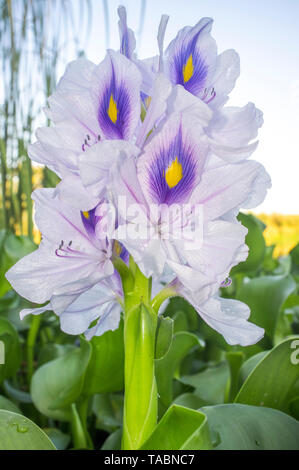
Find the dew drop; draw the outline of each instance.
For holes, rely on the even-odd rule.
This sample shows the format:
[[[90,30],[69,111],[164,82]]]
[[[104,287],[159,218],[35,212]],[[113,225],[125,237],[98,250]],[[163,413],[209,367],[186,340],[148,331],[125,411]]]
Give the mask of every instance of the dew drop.
[[[23,433],[26,433],[28,431],[28,427],[26,426],[21,425],[17,425],[17,432],[25,434]]]

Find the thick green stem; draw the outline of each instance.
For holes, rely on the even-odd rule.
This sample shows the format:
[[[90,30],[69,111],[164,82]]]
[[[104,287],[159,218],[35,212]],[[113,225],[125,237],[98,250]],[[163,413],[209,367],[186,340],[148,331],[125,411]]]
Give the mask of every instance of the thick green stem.
[[[159,310],[161,306],[164,301],[171,297],[177,296],[178,295],[174,288],[167,286],[159,292],[154,298],[152,301],[152,307],[157,314],[158,314]]]
[[[88,449],[88,444],[85,432],[75,403],[74,402],[71,406],[71,430],[74,449]]]
[[[157,389],[155,377],[154,361],[155,347],[155,338],[157,318],[154,312],[143,304],[140,304],[125,312],[125,325],[124,332],[125,354],[125,392],[124,415],[122,448],[126,450],[137,450],[146,440],[150,435],[155,427],[157,422]]]
[[[93,445],[92,440],[88,431],[87,423],[88,413],[89,401],[89,397],[87,396],[82,396],[78,401],[77,405],[78,415],[79,415],[83,430],[85,437],[86,442],[89,449],[93,449]]]
[[[123,265],[118,266],[123,283],[125,306],[124,334],[125,356],[125,396],[123,430],[122,448],[126,450],[137,450],[151,434],[157,423],[157,389],[155,377],[155,365],[154,360],[157,317],[150,305],[151,289],[151,280],[147,279],[131,259],[130,264],[130,274],[134,278],[128,279]]]
[[[33,315],[29,331],[27,338],[27,373],[28,385],[30,386],[31,381],[34,370],[34,349],[37,336],[41,321],[41,315]]]
[[[146,278],[135,263],[132,257],[130,258],[129,267],[119,258],[115,257],[113,261],[115,267],[118,271],[122,280],[124,295],[124,335],[125,357],[125,394],[123,428],[122,449],[129,450],[138,450],[151,434],[157,423],[158,401],[157,388],[155,376],[155,343],[158,311],[164,300],[177,294],[172,287],[165,287],[151,302],[151,279]]]

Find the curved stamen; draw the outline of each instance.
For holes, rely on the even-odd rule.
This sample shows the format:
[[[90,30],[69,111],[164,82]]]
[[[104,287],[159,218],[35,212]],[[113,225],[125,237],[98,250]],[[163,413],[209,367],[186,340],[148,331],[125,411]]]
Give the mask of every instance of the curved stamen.
[[[86,147],[90,148],[91,147],[95,144],[96,144],[101,140],[101,136],[99,135],[95,137],[93,141],[92,140],[89,134],[87,134],[84,140],[84,142],[81,147],[82,151],[85,152],[87,150]]]
[[[223,281],[222,282],[220,285],[220,287],[224,288],[229,287],[232,283],[232,279],[228,277],[229,278],[227,278]]]
[[[213,101],[216,96],[216,91],[215,93],[214,87],[211,92],[211,96],[207,102],[206,100],[206,104],[208,104]]]

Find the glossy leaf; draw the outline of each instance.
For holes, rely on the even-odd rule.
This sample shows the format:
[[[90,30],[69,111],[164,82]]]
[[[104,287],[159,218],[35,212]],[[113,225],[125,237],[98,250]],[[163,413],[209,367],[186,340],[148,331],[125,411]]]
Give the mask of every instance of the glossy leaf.
[[[261,223],[257,218],[250,214],[239,213],[238,220],[241,222],[243,226],[247,227],[248,231],[245,241],[249,249],[249,253],[247,259],[234,268],[232,271],[233,274],[239,272],[252,272],[256,271],[263,261],[265,254],[266,247],[265,242],[263,235],[263,231],[264,227]]]
[[[100,393],[115,392],[123,389],[124,383],[124,353],[123,330],[123,321],[121,320],[118,330],[112,331],[108,331],[102,335],[97,337],[93,337],[91,341],[87,343],[91,345],[91,357],[87,369],[85,377],[84,386],[82,393],[86,395],[92,395]]]
[[[210,367],[203,371],[196,374],[181,377],[180,381],[185,384],[194,387],[194,394],[202,400],[207,404],[218,404],[224,402],[227,391],[228,383],[230,375],[229,374],[229,368],[227,363],[223,362],[215,367]]]
[[[20,414],[22,414],[20,410],[16,404],[4,396],[0,395],[0,410],[5,410]]]
[[[121,450],[121,443],[122,435],[122,431],[123,430],[119,429],[114,432],[110,434],[104,442],[101,448],[101,450]]]
[[[70,352],[61,357],[47,363],[38,368],[33,376],[31,386],[31,393],[34,404],[39,411],[49,417],[65,421],[71,420],[70,405],[77,400],[82,392],[86,370],[90,357],[90,346],[88,342],[83,341],[80,348]]]
[[[71,439],[69,435],[64,433],[60,430],[56,428],[45,428],[44,431],[50,439],[57,450],[65,450],[68,446],[70,442]]]
[[[291,275],[285,276],[265,276],[244,281],[237,291],[236,298],[247,304],[251,310],[250,321],[265,329],[267,338],[273,339],[281,307],[289,295],[295,290],[296,285]],[[272,344],[267,344],[269,348]]]
[[[297,351],[299,351],[299,336],[290,338],[281,343],[265,355],[252,371],[247,378],[236,397],[235,402],[278,409],[282,411],[289,412],[289,400],[292,389],[299,377],[299,367],[296,358],[299,354],[293,346],[297,346]]]
[[[210,437],[209,429],[207,425],[207,419],[205,415],[199,411],[193,410],[177,405],[172,405],[164,415],[147,441],[142,445],[141,450],[206,450],[212,448]]]
[[[158,319],[158,323],[156,336],[155,359],[161,359],[169,350],[171,345],[173,334],[173,328],[174,321],[169,317],[161,317]]]
[[[201,408],[201,411],[206,414],[214,446],[216,450],[299,450],[299,423],[294,419],[286,414],[274,409],[237,404],[227,404]]]
[[[173,398],[172,391],[172,383],[174,375],[182,360],[193,348],[202,346],[201,345],[200,341],[196,335],[186,332],[178,332],[173,336],[173,340],[170,349],[164,357],[155,361],[156,375],[157,384],[160,401],[167,407],[171,404]]]
[[[37,425],[27,418],[21,415],[8,411],[0,410],[0,450],[55,450],[54,445],[48,437]]]
[[[228,387],[227,392],[227,397],[226,402],[232,402],[234,399],[238,391],[239,385],[238,386],[239,380],[239,375],[240,369],[244,360],[244,354],[240,351],[230,352],[226,353],[226,357],[229,367],[230,375]]]
[[[243,384],[249,375],[257,365],[265,356],[269,351],[263,351],[259,353],[252,356],[244,362],[241,368],[240,368],[238,380],[240,386]]]
[[[5,392],[7,393],[9,397],[18,402],[27,404],[31,404],[32,402],[32,398],[30,394],[30,393],[24,391],[19,389],[14,386],[7,380],[5,380],[3,384]]]
[[[124,400],[123,395],[113,394],[99,394],[94,397],[93,402],[92,409],[96,416],[96,428],[106,430],[107,432],[111,432],[122,426],[123,414],[123,408]]]
[[[197,394],[191,393],[183,393],[175,398],[173,402],[173,404],[175,404],[188,408],[196,410],[206,405],[206,402],[196,395]]]
[[[14,327],[10,323],[9,321],[4,318],[0,317],[0,380],[0,384],[7,378],[11,377],[15,374],[19,367],[21,358],[21,354],[18,334]],[[4,358],[1,356],[4,355]]]
[[[4,295],[8,291],[12,288],[9,283],[5,278],[5,274],[19,259],[35,250],[37,246],[26,236],[17,236],[11,233],[4,236],[2,231],[2,243],[0,259],[0,296]]]

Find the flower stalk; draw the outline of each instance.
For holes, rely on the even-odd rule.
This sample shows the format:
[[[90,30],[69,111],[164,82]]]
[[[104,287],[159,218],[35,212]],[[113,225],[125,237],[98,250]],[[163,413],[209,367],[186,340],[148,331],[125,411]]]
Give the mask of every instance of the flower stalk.
[[[122,450],[137,450],[146,440],[150,435],[155,427],[157,422],[158,396],[155,375],[155,341],[157,321],[157,315],[150,305],[151,289],[151,280],[146,278],[136,265],[135,272],[134,285],[127,290],[124,286],[125,306],[124,341],[125,349],[125,394],[123,427]],[[130,266],[134,263],[131,259]]]
[[[40,315],[33,315],[32,318],[27,338],[26,350],[27,356],[27,375],[28,385],[30,386],[31,381],[34,370],[34,350],[37,336],[40,326],[42,318],[42,316]]]

